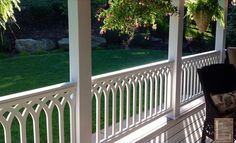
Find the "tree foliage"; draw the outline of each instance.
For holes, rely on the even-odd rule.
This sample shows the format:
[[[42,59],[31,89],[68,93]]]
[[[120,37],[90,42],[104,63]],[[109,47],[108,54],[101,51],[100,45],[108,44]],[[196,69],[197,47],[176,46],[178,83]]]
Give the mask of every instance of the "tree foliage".
[[[132,39],[133,39],[138,28],[143,27],[147,27],[151,26],[155,31],[158,27],[157,22],[158,19],[162,18],[171,14],[177,14],[177,8],[171,4],[171,0],[109,0],[108,2],[109,6],[106,10],[106,8],[101,8],[98,13],[97,18],[98,16],[98,20],[102,20],[103,21],[103,25],[101,27],[101,34],[105,33],[108,30],[116,30],[123,34],[128,34],[131,40]]]
[[[234,46],[235,48],[236,44],[236,37],[235,39],[236,35],[236,7],[232,6],[229,8],[228,20],[227,31],[227,46]]]
[[[6,23],[10,21],[13,22],[17,21],[16,20],[14,14],[15,9],[16,9],[20,11],[20,9],[19,5],[20,1],[18,0],[0,0],[0,32],[5,30],[6,28]]]

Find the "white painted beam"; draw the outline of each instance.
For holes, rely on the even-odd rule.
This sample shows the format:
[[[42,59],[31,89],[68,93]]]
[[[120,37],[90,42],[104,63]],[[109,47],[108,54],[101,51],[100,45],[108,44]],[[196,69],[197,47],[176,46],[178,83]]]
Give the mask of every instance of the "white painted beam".
[[[77,91],[75,101],[76,99],[75,120],[75,125],[73,130],[75,131],[74,136],[75,136],[72,142],[81,143],[90,143],[91,141],[91,101],[91,17],[90,13],[91,9],[90,0],[68,0],[69,29],[70,55],[70,82],[77,82]]]
[[[221,52],[220,57],[221,61],[219,62],[224,62],[225,57],[225,53],[226,37],[226,32],[227,22],[228,6],[228,0],[218,0],[219,4],[224,8],[224,21],[225,25],[224,27],[220,24],[221,23],[217,21],[216,31],[215,42],[215,50],[217,50]]]
[[[173,113],[170,118],[177,119],[180,114],[180,93],[181,73],[181,69],[182,61],[181,56],[182,58],[183,37],[184,13],[184,0],[173,0],[173,4],[178,7],[179,14],[170,16],[169,35],[169,43],[168,56],[169,60],[173,60],[174,62],[172,78],[172,87],[168,89],[172,90],[171,95],[172,99],[171,103],[172,102]]]

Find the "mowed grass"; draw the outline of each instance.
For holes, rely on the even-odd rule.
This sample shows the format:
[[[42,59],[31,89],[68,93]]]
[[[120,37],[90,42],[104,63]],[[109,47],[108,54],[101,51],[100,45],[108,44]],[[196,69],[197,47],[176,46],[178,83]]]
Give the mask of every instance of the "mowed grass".
[[[53,54],[37,55],[22,57],[17,57],[1,60],[0,61],[0,96],[6,95],[32,89],[55,84],[69,81],[69,53],[55,53]],[[139,49],[137,50],[94,50],[92,54],[92,74],[95,75],[114,71],[131,67],[161,60],[167,58],[167,51],[151,50]]]
[[[69,79],[69,57],[68,53],[55,53],[53,54],[39,55],[23,57],[17,57],[4,60],[0,61],[0,96],[9,94],[41,87],[68,81]],[[109,72],[126,68],[144,64],[156,61],[167,58],[167,52],[163,51],[151,50],[95,50],[92,54],[92,67],[93,75],[95,75]],[[52,114],[53,122],[53,142],[59,142],[58,121],[58,112],[55,107]],[[46,133],[46,119],[44,111],[40,115],[40,142],[47,142]],[[16,119],[14,119],[11,127],[13,143],[19,142],[20,138],[19,125]],[[69,124],[70,126],[69,117],[69,109],[68,104],[65,109],[64,117],[65,119],[65,142],[69,142]],[[32,119],[28,115],[27,122],[27,142],[33,142],[33,127]],[[95,119],[96,112],[95,110],[95,103],[93,99],[92,124],[92,132],[94,133],[96,128]],[[4,143],[3,129],[0,124],[0,143]],[[102,119],[101,128],[105,127],[104,126],[104,114],[102,111]],[[104,99],[102,99],[101,104],[104,104]],[[103,111],[104,105],[101,105]]]

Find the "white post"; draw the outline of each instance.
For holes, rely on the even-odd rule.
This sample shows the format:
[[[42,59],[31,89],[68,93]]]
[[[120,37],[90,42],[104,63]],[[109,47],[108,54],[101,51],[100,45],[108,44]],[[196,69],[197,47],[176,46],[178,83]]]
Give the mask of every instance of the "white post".
[[[172,103],[173,113],[170,117],[170,118],[175,119],[180,115],[180,98],[181,70],[182,61],[181,56],[182,58],[183,37],[184,14],[184,0],[173,0],[173,4],[178,7],[179,14],[178,15],[174,15],[170,17],[169,34],[169,48],[168,52],[169,56],[168,59],[174,61],[173,71],[172,78],[172,86],[171,88],[172,92],[171,98],[172,96]]]
[[[228,0],[218,0],[220,7],[221,5],[224,9],[224,19],[225,27],[221,26],[219,21],[217,21],[216,31],[215,44],[215,50],[220,51],[221,55],[220,53],[220,59],[221,61],[219,62],[224,62],[225,56],[225,51],[226,31],[227,21],[228,5]]]
[[[91,18],[90,11],[91,9],[90,0],[68,0],[69,29],[70,57],[70,82],[77,82],[77,90],[75,100],[76,100],[75,119],[75,126],[73,127],[75,132],[75,138],[72,140],[77,143],[91,143]]]

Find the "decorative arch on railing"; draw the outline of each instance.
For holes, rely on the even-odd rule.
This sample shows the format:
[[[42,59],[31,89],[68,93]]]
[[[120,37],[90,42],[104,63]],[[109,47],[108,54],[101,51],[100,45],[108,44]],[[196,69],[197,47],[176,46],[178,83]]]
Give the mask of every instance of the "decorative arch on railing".
[[[131,128],[137,127],[146,122],[158,116],[167,112],[170,108],[169,104],[170,100],[167,100],[167,96],[169,96],[167,92],[170,85],[168,79],[171,75],[172,69],[172,62],[165,61],[163,62],[151,64],[145,67],[139,67],[105,75],[101,75],[97,77],[93,77],[92,82],[92,100],[95,95],[96,101],[96,105],[91,105],[94,107],[96,106],[96,133],[95,133],[97,142],[102,142],[110,139],[119,134]],[[105,110],[103,111],[100,110],[100,98],[104,93],[105,99]],[[112,118],[112,123],[113,124],[109,125],[109,111],[112,110],[110,113]],[[104,115],[105,120],[101,122],[101,112],[105,112]],[[111,94],[112,99],[112,103],[107,103],[110,101],[109,96],[107,96]],[[104,128],[100,128],[101,124],[104,124]],[[155,91],[161,88],[161,91],[155,92]]]
[[[27,142],[26,123],[27,119],[29,116],[32,118],[33,124],[34,140],[30,142],[40,143],[40,136],[39,125],[43,123],[40,122],[40,115],[44,112],[46,119],[47,141],[52,142],[53,141],[52,126],[52,113],[54,108],[57,108],[58,114],[59,124],[56,126],[59,126],[59,140],[64,141],[65,134],[64,133],[64,109],[67,102],[70,107],[70,110],[74,108],[74,104],[72,99],[75,94],[75,87],[69,87],[65,89],[55,89],[44,92],[43,94],[33,93],[28,96],[24,96],[16,98],[11,99],[11,95],[7,100],[0,100],[1,105],[0,110],[0,122],[4,129],[4,137],[5,143],[10,143],[12,140],[11,129],[12,121],[15,117],[19,123],[20,131],[20,139],[22,143]],[[70,111],[67,111],[69,112],[73,113]],[[9,100],[9,102],[6,101]]]
[[[187,103],[201,96],[203,92],[200,84],[197,72],[197,69],[211,64],[215,64],[220,62],[220,52],[215,51],[212,51],[204,53],[188,56],[184,57],[182,61],[181,81],[181,96],[180,101],[182,105]]]

